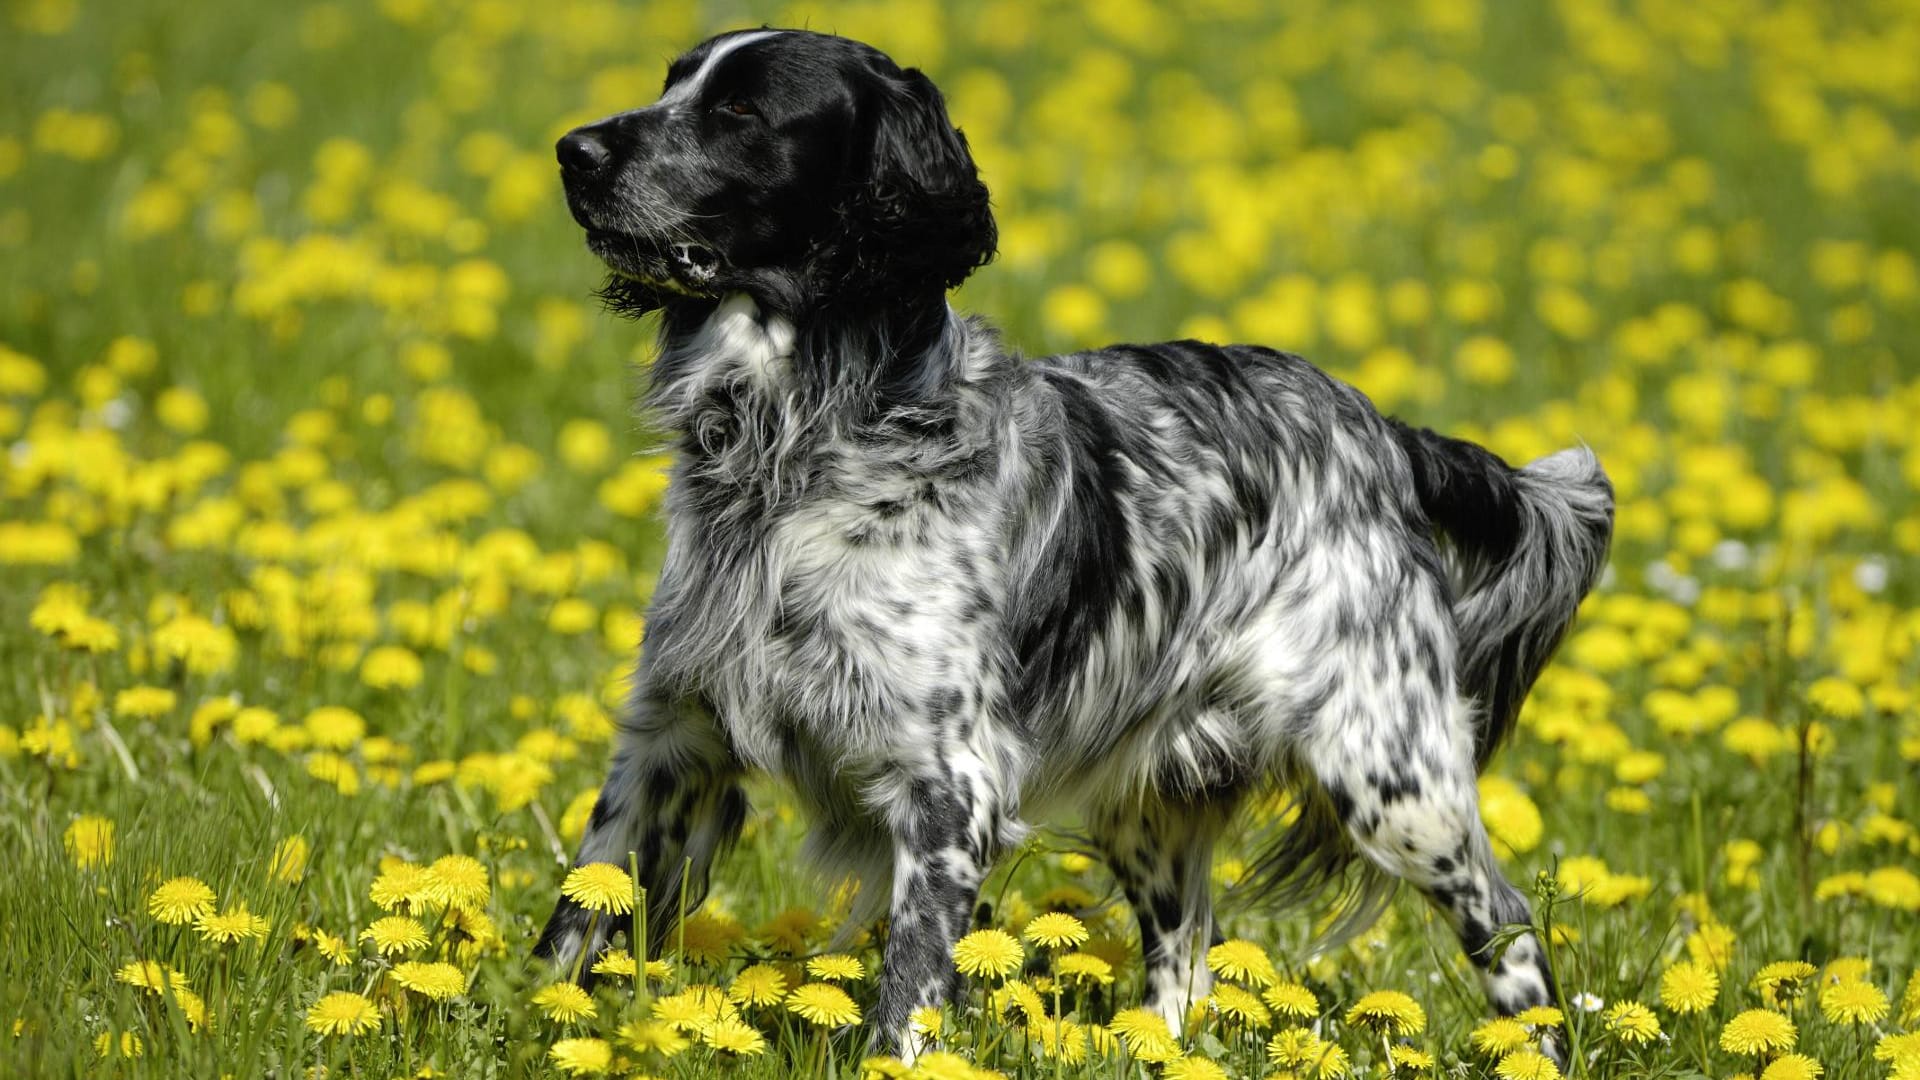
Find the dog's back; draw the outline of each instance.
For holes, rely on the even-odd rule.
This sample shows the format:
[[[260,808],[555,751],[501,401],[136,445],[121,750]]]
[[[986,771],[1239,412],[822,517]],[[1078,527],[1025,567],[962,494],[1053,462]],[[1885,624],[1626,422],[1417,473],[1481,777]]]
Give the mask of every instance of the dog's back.
[[[1383,573],[1439,576],[1448,586],[1457,637],[1459,686],[1476,703],[1481,764],[1510,727],[1520,703],[1600,572],[1611,532],[1611,489],[1592,454],[1574,449],[1516,471],[1481,447],[1383,418],[1361,393],[1296,356],[1264,348],[1183,342],[1113,347],[1037,360],[1029,366],[1037,383],[1057,404],[1052,431],[1031,436],[1062,449],[1026,459],[1062,466],[1054,476],[1033,476],[1029,504],[1063,499],[1070,507],[1033,557],[1035,575],[1017,586],[1021,700],[1039,726],[1078,716],[1085,731],[1062,733],[1069,748],[1097,758],[1131,725],[1165,712],[1180,697],[1219,692],[1235,629],[1253,623],[1312,550],[1345,548],[1349,576],[1384,558]],[[1374,618],[1363,605],[1341,616],[1352,621]]]

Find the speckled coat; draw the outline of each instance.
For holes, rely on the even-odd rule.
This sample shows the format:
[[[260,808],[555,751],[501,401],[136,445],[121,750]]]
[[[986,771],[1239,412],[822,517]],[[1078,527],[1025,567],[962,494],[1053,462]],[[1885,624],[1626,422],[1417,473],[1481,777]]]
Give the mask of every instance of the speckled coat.
[[[1369,917],[1395,878],[1419,887],[1447,919],[1506,1014],[1552,999],[1544,949],[1525,930],[1496,948],[1503,926],[1530,922],[1526,901],[1499,873],[1477,813],[1476,776],[1602,568],[1611,528],[1611,488],[1591,453],[1570,449],[1516,471],[1483,449],[1382,418],[1362,395],[1297,357],[1263,348],[1179,342],[1023,360],[983,323],[953,315],[936,286],[848,307],[795,304],[750,283],[734,290],[704,264],[632,307],[665,309],[647,402],[678,446],[667,506],[669,545],[617,751],[576,860],[638,863],[661,940],[678,902],[683,866],[695,897],[748,813],[739,780],[753,770],[785,778],[812,815],[814,854],[861,877],[869,910],[888,914],[883,975],[871,1018],[879,1049],[913,1053],[908,1013],[951,992],[951,946],[968,927],[982,876],[1032,822],[1073,822],[1101,848],[1139,918],[1150,1005],[1177,1025],[1210,982],[1201,957],[1212,933],[1211,844],[1249,797],[1283,787],[1302,812],[1270,837],[1239,897],[1257,905],[1339,893],[1352,925]],[[562,899],[538,949],[563,963],[603,946],[611,927]],[[730,63],[778,64],[782,33],[729,38]],[[713,50],[683,62],[696,79],[719,78]]]

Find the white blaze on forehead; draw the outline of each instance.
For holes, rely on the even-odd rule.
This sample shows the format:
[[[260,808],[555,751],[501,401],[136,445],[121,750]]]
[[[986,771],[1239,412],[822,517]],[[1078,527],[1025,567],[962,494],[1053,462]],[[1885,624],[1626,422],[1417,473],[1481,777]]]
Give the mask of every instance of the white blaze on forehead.
[[[781,31],[764,30],[738,34],[713,47],[693,74],[674,84],[659,100],[657,104],[673,107],[697,98],[701,87],[721,60],[737,49],[777,35]]]

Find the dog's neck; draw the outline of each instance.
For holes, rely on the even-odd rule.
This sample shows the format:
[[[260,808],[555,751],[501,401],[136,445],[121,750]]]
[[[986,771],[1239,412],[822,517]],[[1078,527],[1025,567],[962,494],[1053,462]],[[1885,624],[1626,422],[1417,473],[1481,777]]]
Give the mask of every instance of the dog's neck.
[[[646,402],[675,437],[682,464],[679,474],[764,507],[797,495],[816,477],[817,455],[838,439],[906,426],[917,428],[951,421],[967,368],[969,326],[938,296],[927,305],[890,305],[886,310],[820,311],[799,318],[768,311],[745,293],[731,293],[716,300],[670,304],[662,316],[660,352],[652,367]]]
[[[874,413],[922,404],[951,391],[967,328],[941,296],[870,306],[822,307],[796,316],[762,304],[743,291],[712,298],[668,304],[662,314],[659,357],[651,370],[649,403],[663,410],[663,418],[673,427],[685,395],[731,384],[731,390],[777,390],[816,410],[826,407],[842,414]]]

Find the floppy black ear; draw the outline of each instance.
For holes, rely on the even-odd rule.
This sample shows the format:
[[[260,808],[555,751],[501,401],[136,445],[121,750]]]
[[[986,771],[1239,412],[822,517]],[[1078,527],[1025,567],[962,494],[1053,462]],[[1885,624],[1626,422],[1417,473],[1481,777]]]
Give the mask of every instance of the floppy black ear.
[[[922,72],[912,68],[880,76],[882,88],[872,103],[871,150],[864,168],[857,162],[851,171],[853,180],[840,205],[834,234],[827,243],[828,286],[845,296],[892,297],[952,289],[994,256],[998,236],[986,187],[980,179],[965,138],[949,120],[942,94]]]

